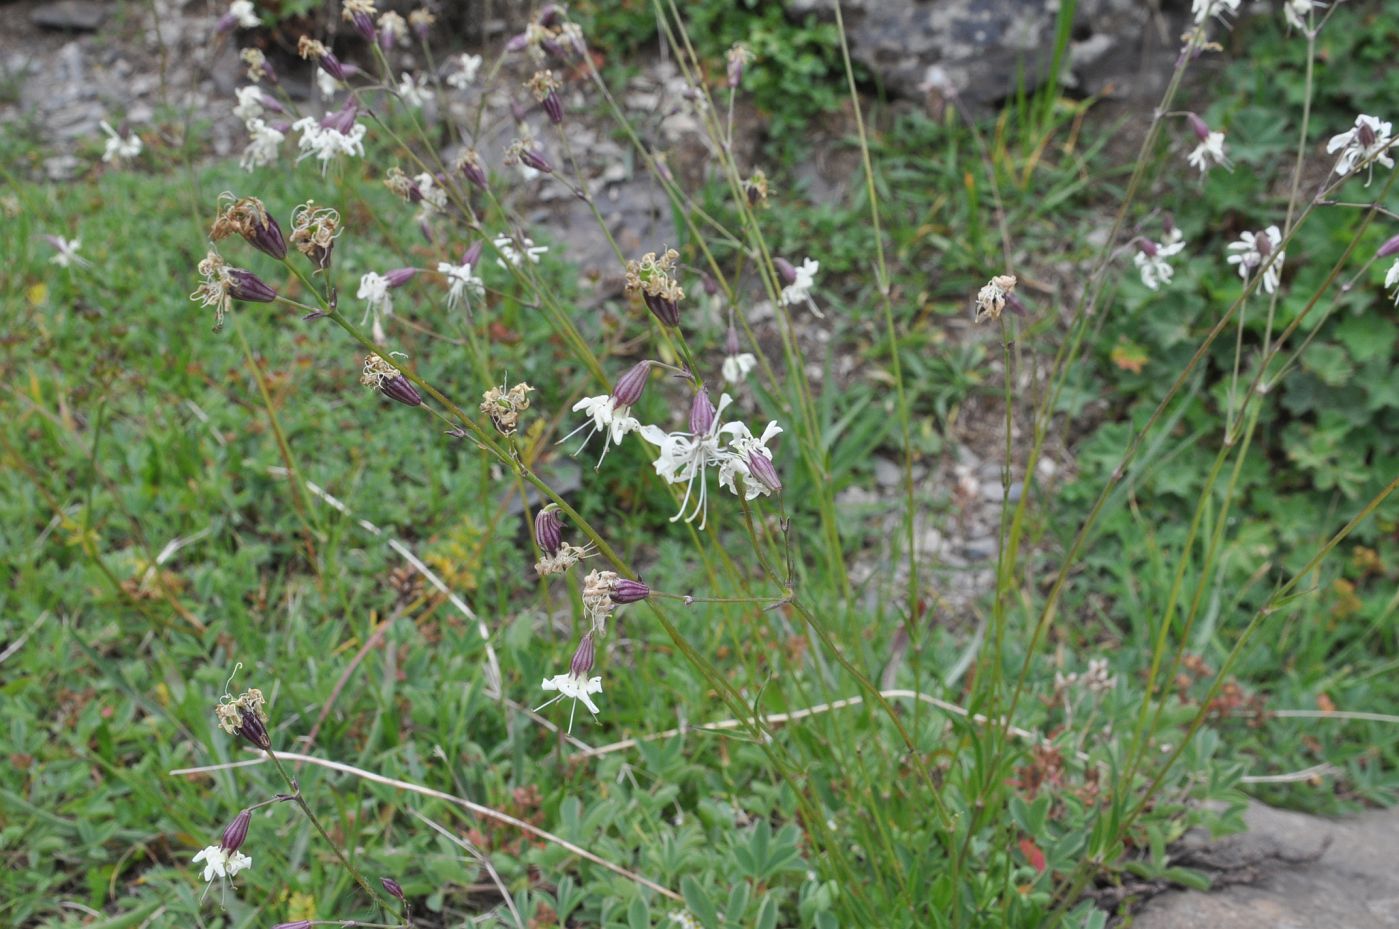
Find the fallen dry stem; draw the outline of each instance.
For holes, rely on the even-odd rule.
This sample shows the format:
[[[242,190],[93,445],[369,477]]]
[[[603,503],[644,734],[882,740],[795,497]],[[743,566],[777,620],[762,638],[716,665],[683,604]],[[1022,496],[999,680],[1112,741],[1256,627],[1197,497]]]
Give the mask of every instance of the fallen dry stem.
[[[389,777],[344,763],[298,753],[278,751],[277,758],[316,766],[352,775],[365,780],[452,803],[478,815],[518,829],[546,842],[556,845],[588,861],[600,866],[677,902],[683,902],[681,895],[637,873],[607,860],[563,838],[501,811],[425,786]],[[169,776],[189,776],[265,763],[269,757],[264,754],[255,759],[169,771]]]

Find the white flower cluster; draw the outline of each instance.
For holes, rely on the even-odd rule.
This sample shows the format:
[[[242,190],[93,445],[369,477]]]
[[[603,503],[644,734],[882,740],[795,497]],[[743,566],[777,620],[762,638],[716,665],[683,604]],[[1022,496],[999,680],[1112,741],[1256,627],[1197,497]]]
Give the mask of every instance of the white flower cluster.
[[[314,117],[305,117],[293,124],[291,128],[302,134],[297,142],[301,152],[298,161],[313,155],[321,162],[323,174],[330,161],[342,154],[351,157],[364,155],[363,139],[367,128],[357,121],[352,123],[347,131],[342,131],[337,127],[324,125]]]
[[[123,164],[136,158],[141,152],[143,148],[143,142],[135,132],[118,133],[107,121],[100,121],[100,127],[107,136],[103,157],[103,161],[119,167]]]

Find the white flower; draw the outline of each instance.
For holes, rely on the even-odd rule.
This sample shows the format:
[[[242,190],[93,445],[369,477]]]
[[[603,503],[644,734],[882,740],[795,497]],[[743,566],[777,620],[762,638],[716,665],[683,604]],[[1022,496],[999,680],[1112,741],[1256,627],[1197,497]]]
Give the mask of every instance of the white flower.
[[[436,213],[444,211],[447,205],[447,194],[445,188],[437,182],[432,174],[423,171],[413,179],[422,197],[419,208],[419,219],[425,219]]]
[[[193,862],[197,864],[202,861],[205,863],[203,878],[207,883],[217,878],[232,878],[240,871],[252,866],[252,858],[240,852],[229,853],[219,845],[212,845],[205,848],[193,858]]]
[[[1399,258],[1396,258],[1394,262],[1387,271],[1385,279],[1385,289],[1394,288],[1399,284]],[[1399,289],[1395,290],[1394,297],[1396,304],[1399,304]]]
[[[323,69],[317,68],[315,74],[315,78],[319,92],[323,98],[328,100],[334,97],[339,91],[343,85]]]
[[[446,78],[446,82],[449,86],[459,89],[465,89],[471,86],[474,82],[482,62],[481,56],[463,53],[453,59],[455,66],[453,70]]]
[[[754,438],[745,423],[736,421],[722,425],[718,432],[730,436],[728,448],[730,454],[721,461],[719,468],[719,484],[736,495],[740,493],[734,477],[741,474],[744,479],[743,492],[746,501],[770,494],[773,490],[762,482],[753,478],[748,463],[750,456],[757,453],[771,461],[772,453],[765,445],[784,431],[774,420],[769,423],[760,437]]]
[[[522,236],[520,242],[524,249],[523,253],[517,250],[513,239],[508,235],[501,235],[492,240],[501,257],[496,260],[496,264],[501,267],[506,267],[506,261],[512,267],[519,267],[524,259],[528,259],[531,263],[538,264],[540,255],[548,252],[548,246],[535,246],[532,239]]]
[[[740,353],[726,356],[721,369],[724,380],[730,383],[738,383],[745,379],[749,371],[756,366],[756,357],[750,353]]]
[[[426,82],[417,78],[413,74],[403,73],[397,88],[397,93],[406,105],[418,108],[424,106],[429,97],[428,88]]]
[[[571,407],[574,412],[584,411],[590,419],[593,430],[574,453],[578,454],[592,436],[600,432],[605,434],[605,445],[598,461],[599,466],[611,446],[619,444],[626,435],[641,428],[640,422],[630,414],[630,406],[616,404],[616,398],[609,394],[583,398]],[[560,440],[558,445],[589,426],[589,422],[585,422]]]
[[[588,678],[576,677],[569,671],[543,680],[541,687],[547,691],[558,691],[558,695],[550,699],[535,709],[535,713],[561,699],[568,698],[574,701],[570,713],[568,732],[571,732],[574,714],[578,701],[582,701],[594,718],[600,710],[591,698],[591,694],[600,693],[602,689],[600,675]]]
[[[1134,257],[1144,286],[1154,291],[1162,284],[1168,283],[1173,275],[1173,269],[1166,259],[1180,252],[1185,247],[1178,230],[1174,228],[1168,238],[1169,242],[1157,243],[1142,239],[1138,240],[1138,250]]]
[[[668,914],[668,918],[672,923],[676,923],[680,929],[700,929],[701,925],[697,919],[689,911],[683,910],[676,910]]]
[[[1284,0],[1283,9],[1284,17],[1290,27],[1305,31],[1307,27],[1307,19],[1313,9],[1326,6],[1322,0]]]
[[[364,156],[363,138],[367,130],[363,124],[355,122],[348,133],[343,133],[337,129],[322,126],[316,118],[308,116],[294,123],[292,128],[301,133],[298,145],[302,153],[297,160],[313,155],[322,162],[323,173],[330,160],[339,155]]]
[[[453,309],[464,297],[469,311],[471,299],[480,299],[484,297],[484,284],[482,279],[474,275],[472,263],[457,265],[447,262],[438,262],[437,271],[446,276],[449,282],[448,307]]]
[[[1238,241],[1228,244],[1227,249],[1235,254],[1228,255],[1227,262],[1237,265],[1241,278],[1246,281],[1252,272],[1263,264],[1271,255],[1271,260],[1264,274],[1262,284],[1264,290],[1271,295],[1278,287],[1285,254],[1276,248],[1281,242],[1281,233],[1276,224],[1259,233],[1243,232]]]
[[[690,523],[698,516],[701,521],[699,529],[704,530],[707,520],[707,466],[721,464],[730,458],[732,453],[720,447],[720,419],[725,408],[733,401],[726,392],[715,409],[711,426],[707,432],[698,434],[681,432],[667,433],[654,424],[640,428],[641,437],[660,449],[654,465],[657,474],[669,483],[686,483],[686,491],[678,512],[671,519],[671,523],[683,518]],[[685,517],[692,495],[697,498],[689,517]],[[698,495],[694,495],[694,484],[697,477],[700,484]]]
[[[807,257],[800,267],[793,268],[795,279],[783,288],[780,295],[780,304],[789,306],[808,300],[810,291],[813,286],[816,274],[819,270],[819,262]]]
[[[248,29],[259,27],[260,22],[254,11],[253,3],[249,0],[233,0],[229,6],[227,15],[237,22],[241,28]]]
[[[81,244],[81,239],[68,240],[60,236],[46,235],[45,239],[55,248],[56,254],[50,258],[50,262],[65,268],[71,267],[75,264],[81,266],[91,266],[91,262],[76,254]]]
[[[1328,153],[1343,151],[1333,172],[1346,176],[1360,164],[1366,164],[1371,170],[1375,161],[1387,168],[1394,168],[1394,161],[1386,152],[1396,142],[1392,137],[1392,124],[1377,117],[1362,114],[1356,117],[1354,128],[1332,137],[1327,146]],[[1367,176],[1367,187],[1370,182]]]
[[[1192,0],[1192,15],[1196,25],[1202,25],[1211,14],[1222,21],[1227,22],[1227,17],[1236,15],[1243,0]]]
[[[393,315],[393,304],[388,279],[372,271],[362,275],[357,297],[367,302],[365,315],[361,325],[372,316],[372,335],[375,342],[382,345],[386,342],[386,335],[383,329],[382,318]]]
[[[100,122],[100,127],[108,136],[102,161],[119,165],[123,162],[134,159],[141,153],[143,145],[139,136],[133,132],[125,136],[119,135],[106,120]]]
[[[248,119],[246,125],[250,138],[240,160],[240,166],[246,170],[250,171],[257,167],[273,163],[277,158],[280,146],[286,137],[282,132],[268,125],[260,118]]]
[[[1212,162],[1221,165],[1228,167],[1229,161],[1224,151],[1224,143],[1225,135],[1221,132],[1210,132],[1189,154],[1186,159],[1191,166],[1199,169],[1202,175],[1206,173]]]
[[[239,119],[245,122],[254,118],[261,117],[264,112],[261,89],[254,85],[248,85],[236,89],[237,103],[233,110],[233,114]]]

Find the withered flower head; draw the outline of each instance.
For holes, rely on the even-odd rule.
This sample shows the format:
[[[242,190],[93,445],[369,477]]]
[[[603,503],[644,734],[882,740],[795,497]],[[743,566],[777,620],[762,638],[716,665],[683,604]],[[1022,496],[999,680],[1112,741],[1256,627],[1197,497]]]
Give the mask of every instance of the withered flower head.
[[[1012,275],[1004,274],[993,277],[977,294],[975,321],[998,320],[1007,304],[1007,298],[1011,296],[1017,284],[1017,278]]]
[[[481,412],[489,416],[495,426],[500,433],[507,436],[515,434],[518,428],[520,414],[530,407],[528,395],[535,388],[521,381],[512,387],[503,384],[499,387],[493,387],[485,392],[480,407]]]
[[[269,214],[261,200],[255,197],[239,198],[231,192],[226,191],[219,195],[220,211],[210,231],[211,240],[217,241],[233,234],[238,234],[254,247],[278,260],[285,258],[287,251],[286,243],[279,225]]]
[[[267,61],[263,52],[257,48],[250,47],[241,50],[240,58],[247,67],[247,75],[249,80],[254,83],[259,83],[263,78],[267,78],[271,83],[277,83],[277,78],[275,72]]]
[[[562,102],[558,94],[561,85],[550,70],[536,71],[526,85],[535,98],[542,106],[552,123],[557,125],[563,121],[563,109]]]
[[[671,326],[678,326],[679,318],[678,304],[684,297],[684,291],[673,274],[679,255],[674,249],[668,249],[659,257],[653,252],[645,254],[639,261],[628,261],[626,269],[626,293],[640,295],[643,301],[661,323]]]
[[[768,207],[769,185],[765,173],[761,170],[757,170],[744,182],[745,194],[751,207],[764,208]]]
[[[267,714],[265,710],[265,699],[261,691],[255,688],[251,688],[234,699],[226,693],[214,709],[220,726],[227,733],[240,736],[255,746],[265,750],[270,748],[270,738],[265,725]]]
[[[392,399],[409,406],[417,406],[423,402],[420,394],[414,386],[395,366],[378,354],[372,353],[365,359],[360,380],[364,386],[378,390]]]
[[[293,247],[308,258],[317,269],[323,270],[329,267],[335,240],[341,232],[339,213],[333,209],[314,206],[314,201],[308,201],[295,209],[292,218],[292,231],[290,240]]]

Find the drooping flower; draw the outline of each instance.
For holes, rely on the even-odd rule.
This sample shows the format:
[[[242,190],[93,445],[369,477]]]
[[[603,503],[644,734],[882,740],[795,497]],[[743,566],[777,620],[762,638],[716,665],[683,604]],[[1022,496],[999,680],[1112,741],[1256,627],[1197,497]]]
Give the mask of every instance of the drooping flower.
[[[628,434],[639,429],[641,424],[629,411],[639,400],[649,379],[650,363],[644,361],[637,364],[619,379],[611,394],[584,398],[576,403],[572,408],[574,412],[584,411],[590,419],[593,431],[588,438],[600,431],[605,436],[604,447],[597,464],[599,468],[609,449],[620,442]],[[586,420],[583,424],[558,441],[562,443],[590,425]],[[573,454],[578,454],[587,443],[587,438]]]
[[[1202,25],[1211,14],[1227,25],[1229,17],[1236,16],[1243,0],[1192,0],[1192,16],[1196,25]]]
[[[497,266],[504,268],[507,262],[510,266],[518,267],[526,260],[534,264],[539,264],[539,256],[549,251],[548,246],[536,246],[531,238],[522,235],[519,239],[519,249],[516,248],[516,242],[510,235],[500,235],[493,239],[493,243],[500,256],[496,261]]]
[[[260,21],[255,12],[253,3],[249,0],[234,0],[229,5],[228,10],[220,17],[215,26],[216,32],[223,33],[231,31],[235,28],[251,29],[260,26]]]
[[[313,155],[321,162],[323,175],[330,161],[341,155],[364,157],[363,140],[367,130],[364,125],[356,121],[357,108],[352,101],[343,109],[320,120],[309,116],[295,122],[291,128],[301,134],[298,143],[301,154],[298,161]]]
[[[592,543],[584,546],[577,546],[565,542],[560,544],[558,550],[552,553],[546,553],[544,557],[534,565],[538,575],[542,577],[564,573],[574,564],[594,554]]]
[[[50,262],[64,268],[69,268],[75,265],[86,267],[91,267],[91,262],[77,254],[81,241],[78,237],[70,240],[60,236],[49,235],[43,237],[52,245],[57,253],[50,258]]]
[[[249,141],[240,159],[240,167],[247,171],[251,171],[258,167],[274,163],[278,156],[281,144],[285,139],[285,134],[267,123],[262,118],[252,118],[247,121],[246,126],[249,136]]]
[[[1304,32],[1308,27],[1307,22],[1312,10],[1326,6],[1323,0],[1283,0],[1283,11],[1285,19],[1289,27]]]
[[[239,872],[253,866],[251,857],[239,851],[228,852],[219,845],[211,845],[200,851],[193,859],[194,863],[204,862],[203,880],[210,883],[216,878],[222,879],[234,877]]]
[[[260,117],[264,114],[263,96],[260,88],[255,85],[246,85],[236,89],[235,92],[238,102],[232,111],[234,116],[245,122],[254,118]]]
[[[289,241],[296,250],[306,256],[316,268],[323,270],[329,267],[335,241],[342,231],[339,214],[335,209],[314,206],[314,201],[308,201],[294,209],[292,216],[292,230]]]
[[[755,438],[744,423],[735,420],[720,427],[719,432],[729,437],[728,454],[719,465],[719,485],[737,495],[741,493],[747,501],[781,490],[781,483],[771,465],[772,453],[766,444],[784,431],[775,421],[769,422],[761,436]],[[743,479],[743,488],[739,487],[735,479],[741,475]],[[754,462],[758,463],[755,471]]]
[[[1392,135],[1392,124],[1377,117],[1362,114],[1357,116],[1353,128],[1330,139],[1327,146],[1327,153],[1334,153],[1339,150],[1341,154],[1334,169],[1334,174],[1347,175],[1362,164],[1367,166],[1367,187],[1370,182],[1374,164],[1378,163],[1387,168],[1394,168],[1394,161],[1388,154],[1388,149],[1396,143]]]
[[[437,270],[447,278],[449,284],[448,307],[454,309],[459,302],[464,302],[466,308],[469,312],[472,299],[480,300],[484,297],[485,291],[483,279],[474,273],[474,267],[479,257],[479,249],[471,249],[464,255],[461,263],[439,262]]]
[[[451,70],[445,79],[447,84],[454,88],[463,90],[469,88],[475,81],[482,63],[482,56],[465,53],[456,56],[450,60]]]
[[[599,635],[605,634],[607,618],[616,610],[617,602],[612,599],[612,593],[620,578],[615,572],[593,570],[584,579],[581,595],[585,613],[591,625],[592,633]]]
[[[810,302],[810,293],[820,266],[818,262],[808,257],[803,262],[801,266],[795,267],[782,258],[774,258],[774,263],[785,284],[780,294],[781,305],[789,306],[804,302]]]
[[[720,419],[724,410],[733,400],[728,394],[722,394],[717,408],[710,403],[703,389],[695,397],[691,413],[692,431],[668,433],[653,424],[639,429],[641,437],[659,448],[659,453],[654,465],[657,474],[671,484],[686,483],[686,491],[678,511],[671,521],[683,519],[688,522],[700,517],[700,530],[704,529],[707,521],[707,467],[723,463],[731,454],[720,446]],[[693,497],[695,501],[693,508],[689,505]],[[695,492],[696,479],[700,488]]]
[[[119,166],[139,156],[143,148],[143,144],[138,134],[127,130],[119,134],[106,120],[99,122],[100,127],[108,137],[105,146],[103,161]]]
[[[357,298],[366,301],[366,311],[361,324],[372,319],[372,335],[375,343],[384,344],[386,340],[382,319],[393,315],[393,302],[388,279],[371,270],[361,277]]]
[[[229,311],[234,300],[254,302],[274,302],[277,296],[274,290],[250,271],[229,266],[216,251],[210,250],[197,268],[204,281],[189,297],[205,307],[213,307],[215,311],[215,331],[221,329],[225,314]]]
[[[425,80],[421,79],[410,73],[404,72],[397,86],[397,93],[406,105],[416,108],[420,108],[424,106],[430,97],[429,88]]]
[[[571,733],[577,703],[581,701],[595,718],[600,710],[590,695],[602,693],[601,676],[576,676],[570,671],[544,679],[541,686],[545,691],[558,691],[557,695],[534,709],[536,713],[561,699],[567,698],[573,701],[567,731]]]
[[[1399,234],[1383,243],[1375,256],[1380,259],[1399,256]],[[1394,261],[1386,273],[1385,282],[1385,289],[1394,288],[1399,284],[1399,257],[1395,257]],[[1394,291],[1395,302],[1399,305],[1399,288]]]
[[[1169,282],[1173,275],[1173,269],[1166,259],[1182,251],[1184,243],[1177,234],[1170,242],[1157,243],[1140,236],[1136,241],[1138,250],[1134,257],[1143,285],[1154,291],[1161,285]]]
[[[377,13],[373,0],[342,0],[342,18],[352,24],[356,31],[365,41],[374,42],[377,38],[374,22],[374,18]]]
[[[1262,280],[1262,288],[1270,295],[1275,292],[1280,282],[1281,271],[1285,258],[1285,253],[1277,249],[1282,239],[1280,230],[1275,224],[1257,233],[1245,231],[1236,242],[1231,243],[1226,247],[1231,253],[1227,258],[1227,263],[1237,265],[1241,278],[1246,282],[1253,272],[1267,263]]]
[[[1187,118],[1191,128],[1198,141],[1196,146],[1187,157],[1188,163],[1199,170],[1202,176],[1207,172],[1211,164],[1219,164],[1227,168],[1231,166],[1224,149],[1225,133],[1212,131],[1200,117],[1193,113],[1188,113]]]
[[[219,195],[219,212],[210,230],[210,239],[216,242],[231,235],[237,234],[254,247],[277,260],[283,259],[287,253],[287,246],[280,226],[267,210],[264,203],[257,197],[239,197],[228,190]]]
[[[563,107],[558,91],[562,86],[551,70],[544,69],[536,72],[526,83],[526,87],[540,104],[553,124],[558,125],[562,123],[564,114]]]

